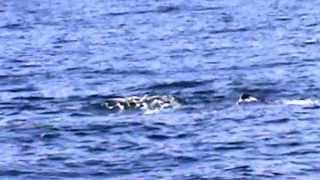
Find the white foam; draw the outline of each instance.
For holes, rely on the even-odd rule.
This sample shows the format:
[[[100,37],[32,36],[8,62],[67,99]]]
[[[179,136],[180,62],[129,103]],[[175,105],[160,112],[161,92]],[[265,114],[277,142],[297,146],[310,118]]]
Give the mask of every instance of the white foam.
[[[161,109],[153,109],[155,110],[149,109],[145,109],[147,110],[144,110],[143,114],[145,115],[149,115],[157,113],[161,111]]]
[[[292,100],[282,100],[281,102],[284,104],[288,105],[303,106],[311,107],[316,106],[320,106],[320,100],[314,99],[294,99]]]

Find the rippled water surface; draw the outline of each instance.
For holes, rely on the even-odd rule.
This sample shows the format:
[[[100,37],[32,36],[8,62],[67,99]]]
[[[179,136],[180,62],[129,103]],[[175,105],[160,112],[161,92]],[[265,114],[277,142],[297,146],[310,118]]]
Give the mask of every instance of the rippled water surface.
[[[245,0],[211,1],[207,0],[195,1],[90,0],[80,1],[47,0],[8,1],[0,1],[0,175],[2,179],[196,179],[320,179],[320,159],[320,94],[320,2],[316,0],[294,1],[287,0],[253,1]],[[107,98],[113,96],[141,96],[146,95],[173,95],[183,102],[180,107],[149,114],[138,111],[108,112],[101,104]],[[240,105],[236,103],[240,93],[249,93],[267,100],[266,102]]]

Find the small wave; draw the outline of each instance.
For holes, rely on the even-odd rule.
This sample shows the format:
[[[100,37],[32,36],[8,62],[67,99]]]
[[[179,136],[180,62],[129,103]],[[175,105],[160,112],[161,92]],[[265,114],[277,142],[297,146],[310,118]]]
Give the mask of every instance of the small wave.
[[[12,24],[8,24],[1,26],[0,25],[0,29],[3,28],[3,29],[14,30],[24,30],[32,28],[32,27],[27,25],[23,23],[10,23]]]
[[[169,82],[158,84],[153,85],[148,87],[148,89],[152,90],[157,89],[155,90],[163,89],[167,89],[184,88],[192,88],[207,84],[208,83],[212,82],[208,80],[204,80],[202,81],[181,81]]]
[[[178,11],[181,9],[177,6],[161,6],[155,9],[147,10],[128,11],[116,12],[111,12],[104,15],[108,16],[115,16],[132,15],[140,15],[152,13],[169,13],[177,11]]]
[[[227,29],[213,30],[209,32],[213,34],[229,33],[245,32],[250,30],[249,28],[245,27],[239,27],[241,28]]]

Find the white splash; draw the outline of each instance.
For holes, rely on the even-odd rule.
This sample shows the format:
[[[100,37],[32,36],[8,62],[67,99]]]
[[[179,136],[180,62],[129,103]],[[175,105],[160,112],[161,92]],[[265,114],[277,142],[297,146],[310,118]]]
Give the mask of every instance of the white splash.
[[[145,95],[143,96],[133,96],[127,97],[113,98],[109,99],[104,103],[103,104],[107,109],[112,110],[120,111],[129,110],[141,110],[146,114],[153,114],[166,109],[171,109],[180,106],[180,104],[175,97],[171,96],[151,96]]]

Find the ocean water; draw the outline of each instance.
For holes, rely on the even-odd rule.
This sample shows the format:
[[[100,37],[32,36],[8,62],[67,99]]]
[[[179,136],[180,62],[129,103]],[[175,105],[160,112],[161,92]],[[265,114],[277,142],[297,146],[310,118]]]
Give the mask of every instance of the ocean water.
[[[0,3],[0,179],[191,179],[319,179],[320,165],[320,52],[320,1],[314,0],[295,1],[287,0],[254,1],[250,0],[232,0],[224,1],[212,0],[180,1],[104,0],[65,1],[61,0],[5,0]],[[181,106],[148,114],[141,111],[110,112],[100,105],[110,96],[141,96],[145,95],[171,95],[182,101]],[[236,104],[240,93],[249,93],[266,100],[260,103]]]

